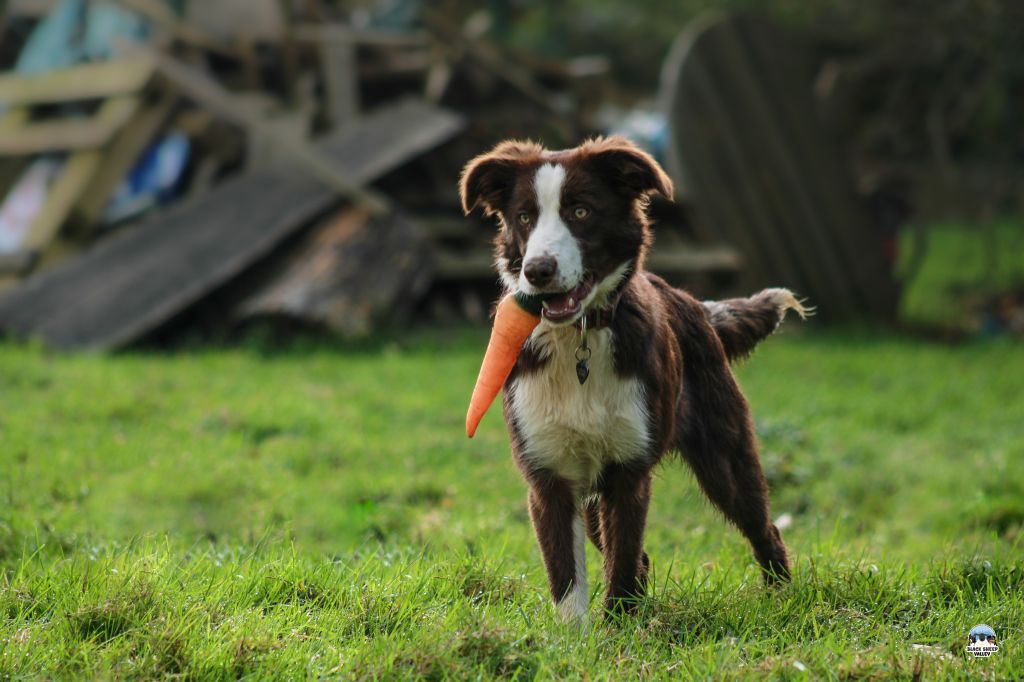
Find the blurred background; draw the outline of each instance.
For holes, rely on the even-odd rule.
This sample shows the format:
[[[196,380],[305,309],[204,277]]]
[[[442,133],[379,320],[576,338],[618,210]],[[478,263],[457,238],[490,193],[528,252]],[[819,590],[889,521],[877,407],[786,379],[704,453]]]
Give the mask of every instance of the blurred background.
[[[382,326],[486,320],[497,286],[491,263],[492,222],[460,213],[454,186],[464,161],[507,137],[528,137],[560,149],[595,134],[624,133],[658,157],[677,183],[677,200],[653,203],[657,239],[648,268],[706,298],[782,284],[807,297],[825,322],[870,321],[940,338],[1024,334],[1024,54],[1024,8],[1013,0],[859,1],[730,0],[554,2],[254,0],[8,0],[0,6],[0,329],[17,338],[38,338],[55,347],[105,349],[191,337],[228,336],[257,325],[282,334],[312,328],[343,336],[364,336]]]

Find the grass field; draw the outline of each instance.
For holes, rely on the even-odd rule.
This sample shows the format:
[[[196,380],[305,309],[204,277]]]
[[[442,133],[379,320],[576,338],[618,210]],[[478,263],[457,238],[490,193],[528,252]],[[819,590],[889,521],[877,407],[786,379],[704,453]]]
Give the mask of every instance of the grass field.
[[[526,677],[651,678],[801,676],[875,679],[947,676],[1004,678],[1024,676],[1024,567],[1021,532],[1024,521],[1024,347],[1001,340],[946,347],[853,332],[807,333],[791,324],[739,371],[757,418],[774,505],[795,558],[795,583],[774,591],[762,587],[744,542],[706,505],[684,468],[673,461],[659,471],[647,544],[654,564],[654,590],[635,617],[607,623],[599,614],[600,565],[589,547],[595,620],[586,632],[554,624],[542,569],[499,414],[492,412],[472,442],[461,434],[464,408],[485,338],[483,330],[425,334],[356,346],[298,342],[284,350],[247,347],[105,357],[52,355],[37,348],[0,347],[0,678],[101,676],[130,678],[343,677]],[[967,659],[962,650],[968,628],[979,621],[993,625],[1002,650],[990,659]]]
[[[904,322],[913,326],[974,333],[983,325],[978,318],[982,308],[1001,293],[1024,291],[1024,221],[1016,217],[999,219],[983,224],[942,223],[929,226],[920,265],[907,284],[901,302],[900,314]],[[900,250],[903,260],[899,269],[905,277],[916,248],[912,231],[904,231]]]

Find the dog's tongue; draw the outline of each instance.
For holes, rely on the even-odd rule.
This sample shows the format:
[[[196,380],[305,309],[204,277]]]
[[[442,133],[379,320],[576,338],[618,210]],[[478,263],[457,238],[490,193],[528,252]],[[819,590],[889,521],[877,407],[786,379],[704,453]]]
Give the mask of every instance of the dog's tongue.
[[[544,317],[550,321],[559,322],[567,320],[579,313],[582,307],[582,303],[589,293],[591,287],[587,282],[582,282],[571,290],[545,299],[543,311]]]

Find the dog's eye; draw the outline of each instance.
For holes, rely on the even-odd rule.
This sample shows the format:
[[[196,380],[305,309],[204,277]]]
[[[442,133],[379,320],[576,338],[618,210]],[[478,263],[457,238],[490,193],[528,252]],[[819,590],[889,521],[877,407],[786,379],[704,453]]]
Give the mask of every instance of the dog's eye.
[[[589,209],[583,206],[578,206],[574,208],[573,213],[574,217],[579,220],[582,220],[588,217],[590,213]]]
[[[517,217],[520,224],[524,225],[528,225],[530,222],[530,215],[526,212],[520,212]]]

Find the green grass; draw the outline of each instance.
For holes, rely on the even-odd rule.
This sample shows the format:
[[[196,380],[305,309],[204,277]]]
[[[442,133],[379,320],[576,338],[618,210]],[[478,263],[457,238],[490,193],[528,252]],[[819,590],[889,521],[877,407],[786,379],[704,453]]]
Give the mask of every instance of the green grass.
[[[493,410],[472,442],[461,435],[464,409],[485,339],[483,330],[406,337],[358,347],[308,343],[273,352],[256,346],[106,357],[52,355],[37,348],[0,346],[0,678],[100,677],[226,679],[240,677],[586,677],[593,679],[720,677],[1021,677],[1024,673],[1024,562],[1021,557],[1024,516],[1024,347],[1002,340],[949,347],[849,332],[806,334],[792,323],[739,371],[755,412],[777,515],[793,519],[785,534],[796,561],[794,584],[774,590],[762,587],[745,542],[708,507],[682,465],[671,461],[659,471],[647,543],[654,565],[654,590],[635,617],[607,623],[599,615],[600,561],[589,547],[595,621],[588,631],[557,626],[499,413]],[[964,658],[967,629],[980,621],[994,626],[1002,649],[987,661]]]
[[[924,254],[920,266],[905,286],[901,303],[901,316],[907,322],[928,327],[973,333],[980,327],[979,312],[1000,294],[1009,291],[1024,292],[1024,222],[1019,218],[1003,218],[984,225],[967,225],[956,223],[941,223],[928,227]],[[901,243],[902,269],[906,269],[916,248],[913,233],[906,232]]]

